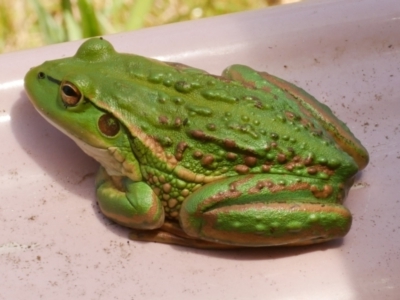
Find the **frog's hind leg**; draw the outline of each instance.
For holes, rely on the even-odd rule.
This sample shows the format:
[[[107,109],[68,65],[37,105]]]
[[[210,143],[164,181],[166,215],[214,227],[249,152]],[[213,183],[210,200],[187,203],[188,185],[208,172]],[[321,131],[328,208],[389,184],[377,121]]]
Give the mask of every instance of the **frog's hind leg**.
[[[184,232],[193,237],[219,243],[238,246],[255,247],[285,245],[302,245],[318,243],[341,237],[349,231],[351,223],[351,213],[340,203],[344,195],[344,189],[334,187],[327,181],[311,178],[297,178],[293,176],[274,174],[258,174],[256,175],[244,175],[220,180],[205,185],[189,196],[183,203],[180,213],[180,224]]]
[[[212,242],[191,237],[184,233],[177,222],[169,221],[165,221],[161,228],[154,230],[132,230],[129,236],[130,239],[138,241],[147,242],[153,242],[160,243],[177,245],[187,247],[203,249],[233,249],[240,248],[239,246],[229,245],[217,243]]]

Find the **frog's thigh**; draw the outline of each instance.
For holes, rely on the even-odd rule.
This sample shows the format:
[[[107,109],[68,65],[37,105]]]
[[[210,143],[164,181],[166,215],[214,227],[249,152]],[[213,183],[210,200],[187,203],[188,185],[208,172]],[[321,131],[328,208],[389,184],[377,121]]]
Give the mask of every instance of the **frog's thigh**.
[[[107,217],[124,226],[137,229],[153,229],[158,228],[164,223],[164,211],[162,205],[157,196],[147,184],[143,182],[134,182],[128,178],[124,178],[117,182],[110,177],[102,167],[101,167],[96,177],[96,187],[97,199],[101,210]]]
[[[333,203],[337,192],[332,192],[330,196],[323,199],[314,197],[312,190],[319,187],[323,190],[324,184],[314,179],[306,178],[301,181],[288,179],[289,176],[277,175],[249,175],[229,178],[205,185],[187,198],[184,202],[180,214],[180,221],[182,229],[190,236],[214,242],[240,246],[268,246],[289,244],[294,245],[301,245],[321,242],[344,236],[350,228],[351,222],[351,214],[346,208],[339,204]]]

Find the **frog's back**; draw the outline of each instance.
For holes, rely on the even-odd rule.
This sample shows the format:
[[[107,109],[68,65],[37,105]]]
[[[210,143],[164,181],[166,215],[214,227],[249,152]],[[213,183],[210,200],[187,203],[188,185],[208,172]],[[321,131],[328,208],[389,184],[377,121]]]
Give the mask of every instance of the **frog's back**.
[[[335,169],[342,169],[343,176],[352,176],[358,169],[353,159],[337,145],[333,138],[313,116],[309,114],[287,91],[278,87],[258,87],[256,83],[242,82],[208,74],[203,71],[178,64],[165,63],[138,56],[120,54],[112,61],[116,71],[111,78],[106,75],[108,71],[99,69],[93,76],[98,76],[97,82],[101,82],[100,87],[114,87],[104,89],[100,106],[108,110],[113,107],[120,107],[116,117],[122,121],[135,136],[138,131],[143,132],[161,147],[168,157],[174,157],[178,164],[196,173],[213,176],[268,172],[295,174],[299,176],[308,176],[316,174],[321,177],[329,176]]]

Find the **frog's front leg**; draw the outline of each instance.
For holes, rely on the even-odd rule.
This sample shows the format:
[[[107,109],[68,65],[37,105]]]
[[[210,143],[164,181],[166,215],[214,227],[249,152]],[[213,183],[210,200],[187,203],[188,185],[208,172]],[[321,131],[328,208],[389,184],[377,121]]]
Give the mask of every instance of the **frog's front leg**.
[[[96,186],[97,198],[101,211],[109,218],[117,223],[131,228],[148,230],[161,227],[164,222],[164,211],[162,205],[157,196],[149,186],[143,182],[135,182],[126,177],[115,177],[109,176],[103,167],[101,167],[96,177]]]
[[[180,223],[183,230],[191,237],[202,239],[212,242],[238,246],[250,246],[301,245],[321,242],[344,236],[350,228],[351,222],[351,213],[340,203],[345,191],[341,188],[333,187],[330,182],[311,178],[300,178],[287,175],[259,174],[234,177],[221,180],[205,185],[189,196],[183,203],[180,214]]]

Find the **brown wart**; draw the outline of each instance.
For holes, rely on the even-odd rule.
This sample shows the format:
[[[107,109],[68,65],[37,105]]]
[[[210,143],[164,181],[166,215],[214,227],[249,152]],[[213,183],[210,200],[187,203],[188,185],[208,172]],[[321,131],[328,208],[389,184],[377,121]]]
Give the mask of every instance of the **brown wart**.
[[[163,125],[169,124],[168,123],[168,117],[166,116],[162,116],[164,115],[158,117],[158,119],[159,123]]]
[[[312,166],[307,168],[307,170],[308,174],[313,175],[314,175],[321,172],[326,174],[326,175],[330,176],[334,175],[335,171],[334,171],[327,166],[319,165],[314,165]]]
[[[227,152],[226,155],[226,159],[230,161],[233,161],[237,159],[238,155],[235,153],[231,152]]]
[[[237,153],[241,153],[252,156],[257,156],[256,152],[255,150],[250,148],[240,147],[237,144],[234,140],[226,139],[218,139],[218,138],[208,134],[207,135],[204,131],[197,129],[193,130],[188,130],[188,135],[197,140],[203,142],[211,142],[224,148],[229,151],[232,151]]]
[[[208,198],[204,199],[201,204],[198,205],[198,211],[203,212],[207,211],[212,209],[214,204],[217,204],[222,201],[232,199],[236,199],[242,195],[243,193],[237,189],[253,177],[252,175],[248,175],[230,183],[228,189],[224,191],[220,191],[217,193],[213,195]]]
[[[212,167],[212,163],[213,164],[215,159],[213,155],[211,154],[208,154],[204,155],[201,159],[201,165],[204,167],[208,168]]]
[[[309,190],[310,188],[310,184],[305,182],[298,182],[290,185],[286,185],[282,183],[278,183],[278,184],[275,183],[270,180],[261,180],[256,183],[256,185],[252,187],[248,190],[249,194],[254,194],[259,193],[262,189],[267,188],[272,193],[274,193],[286,190],[288,191]]]
[[[175,151],[175,159],[176,157],[177,161],[181,161],[183,158],[184,151],[188,148],[188,144],[186,142],[182,141],[180,141],[177,145]]]
[[[251,167],[252,167],[256,166],[257,162],[257,158],[253,156],[245,156],[244,158],[244,162],[246,166]]]
[[[277,157],[276,158],[278,163],[282,164],[286,162],[287,158],[285,154],[283,153],[278,153]]]
[[[184,119],[183,121],[180,117],[176,117],[174,121],[174,127],[179,128],[183,125],[184,125]]]
[[[240,174],[247,174],[249,172],[250,168],[248,166],[244,165],[236,165],[234,168],[237,173]]]
[[[333,192],[333,187],[330,185],[324,185],[323,189],[321,190],[319,190],[317,186],[313,185],[310,188],[311,191],[316,198],[328,198]]]

